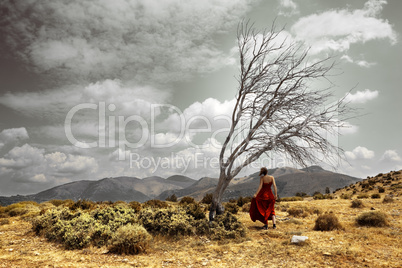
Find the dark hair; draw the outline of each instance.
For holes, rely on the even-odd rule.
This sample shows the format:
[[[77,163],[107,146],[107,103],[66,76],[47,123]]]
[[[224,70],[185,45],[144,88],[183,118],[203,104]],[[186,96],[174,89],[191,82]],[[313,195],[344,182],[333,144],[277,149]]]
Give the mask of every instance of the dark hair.
[[[261,168],[259,176],[264,175],[264,176],[267,175],[268,171],[267,168],[263,167],[264,168]]]

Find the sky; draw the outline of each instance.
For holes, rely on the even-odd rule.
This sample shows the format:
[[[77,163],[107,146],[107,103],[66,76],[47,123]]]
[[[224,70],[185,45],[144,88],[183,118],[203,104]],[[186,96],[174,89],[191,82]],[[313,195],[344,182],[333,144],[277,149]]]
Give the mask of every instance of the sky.
[[[356,0],[352,1],[310,0],[226,0],[184,1],[176,0],[158,1],[154,0],[34,1],[5,1],[0,4],[0,195],[32,194],[65,183],[81,180],[97,180],[107,177],[130,176],[141,178],[157,175],[165,178],[175,174],[185,175],[195,179],[220,176],[217,161],[238,87],[239,64],[236,35],[237,27],[241,21],[250,20],[258,29],[271,28],[273,21],[289,39],[303,42],[309,49],[309,57],[314,60],[330,55],[337,61],[336,74],[331,77],[334,92],[333,101],[344,98],[357,113],[345,123],[350,125],[330,140],[345,150],[344,159],[339,159],[336,166],[327,167],[334,171],[362,178],[402,168],[401,105],[402,20],[400,16],[402,1],[392,0]],[[240,174],[246,175],[254,172],[262,166],[272,168],[292,165],[290,159],[272,154],[270,158],[262,158]]]

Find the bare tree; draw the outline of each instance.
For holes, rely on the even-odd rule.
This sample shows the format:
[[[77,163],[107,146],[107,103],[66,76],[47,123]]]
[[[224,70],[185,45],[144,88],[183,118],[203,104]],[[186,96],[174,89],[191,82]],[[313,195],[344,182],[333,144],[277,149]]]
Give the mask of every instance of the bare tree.
[[[336,131],[337,127],[342,127],[344,123],[341,118],[349,113],[349,108],[342,99],[330,104],[332,83],[328,80],[329,72],[335,68],[331,57],[316,61],[309,60],[308,55],[309,50],[301,43],[284,38],[284,30],[275,30],[275,24],[269,29],[262,31],[257,31],[254,26],[247,23],[240,23],[238,29],[237,38],[240,57],[240,74],[238,78],[239,87],[231,120],[231,127],[222,147],[219,158],[220,168],[220,175],[218,184],[213,195],[209,218],[213,220],[216,214],[222,214],[224,209],[221,204],[223,194],[232,179],[245,167],[256,160],[265,153],[272,152],[283,154],[290,158],[294,163],[305,166],[309,163],[316,163],[324,156],[339,155],[343,152],[337,145],[330,142],[324,133]],[[311,88],[311,82],[322,79],[326,80],[327,87],[317,88]]]

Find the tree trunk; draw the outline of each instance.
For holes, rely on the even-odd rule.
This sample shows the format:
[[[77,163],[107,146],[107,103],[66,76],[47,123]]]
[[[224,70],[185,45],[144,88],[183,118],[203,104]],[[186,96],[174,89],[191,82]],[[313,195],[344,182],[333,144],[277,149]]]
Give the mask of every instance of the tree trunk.
[[[224,208],[221,203],[222,197],[225,190],[229,184],[230,182],[230,178],[226,177],[226,175],[225,174],[221,174],[219,179],[218,184],[213,194],[212,201],[209,214],[209,220],[210,222],[214,220],[215,216],[218,215],[223,214],[224,210]]]

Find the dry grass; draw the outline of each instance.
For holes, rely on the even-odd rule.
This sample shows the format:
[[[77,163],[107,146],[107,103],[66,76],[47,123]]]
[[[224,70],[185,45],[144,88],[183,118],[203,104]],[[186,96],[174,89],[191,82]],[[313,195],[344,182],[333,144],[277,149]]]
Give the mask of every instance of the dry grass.
[[[340,194],[352,191],[344,189],[336,193],[336,199],[294,201],[289,203],[283,202],[276,208],[277,220],[277,229],[271,229],[273,223],[269,222],[269,230],[261,230],[262,223],[252,223],[247,212],[239,212],[236,216],[247,227],[248,239],[212,241],[202,236],[184,236],[179,239],[154,236],[146,253],[135,255],[117,255],[109,252],[106,246],[100,248],[91,247],[80,250],[66,250],[60,245],[49,242],[44,238],[36,236],[31,230],[31,223],[20,216],[9,217],[7,224],[0,225],[0,267],[398,267],[402,261],[401,233],[402,221],[400,214],[402,210],[402,189],[396,185],[401,180],[395,180],[384,186],[385,193],[380,196],[393,195],[394,202],[384,204],[381,199],[364,199],[365,207],[360,209],[352,208],[350,200],[340,198]],[[300,207],[313,211],[318,208],[324,213],[334,212],[344,229],[324,232],[313,231],[317,215],[312,213],[303,218],[294,218],[288,215],[286,209],[279,208]],[[356,224],[356,218],[363,213],[371,211],[372,207],[386,215],[389,225],[382,227],[361,227]],[[290,244],[290,240],[293,235],[309,236],[308,242],[301,245]],[[378,193],[376,182],[366,194]],[[356,200],[357,193],[351,197]]]

